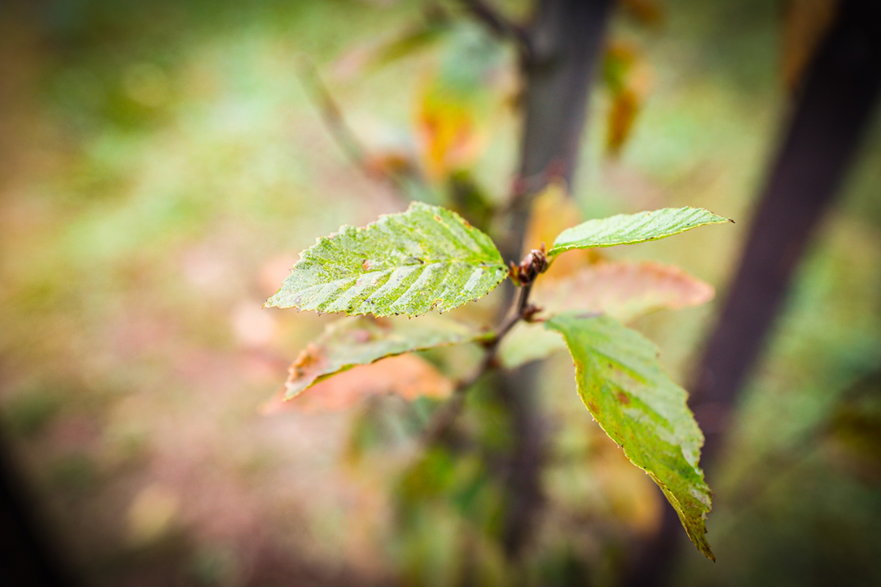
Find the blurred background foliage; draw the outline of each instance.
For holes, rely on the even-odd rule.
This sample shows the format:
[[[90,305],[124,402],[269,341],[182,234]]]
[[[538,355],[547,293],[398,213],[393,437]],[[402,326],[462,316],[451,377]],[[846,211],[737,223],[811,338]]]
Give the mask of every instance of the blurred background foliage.
[[[413,431],[434,405],[430,399],[373,398],[338,411],[260,410],[282,384],[288,364],[330,318],[260,309],[302,249],[344,223],[359,225],[403,206],[401,195],[480,207],[507,195],[518,150],[514,55],[456,12],[440,27],[422,2],[352,0],[251,2],[66,0],[5,5],[0,13],[0,236],[4,251],[0,264],[0,412],[2,423],[59,543],[82,575],[96,584],[450,584],[467,575],[480,584],[504,584],[512,579],[497,544],[499,492],[480,459],[432,451],[401,475]],[[716,497],[708,528],[718,564],[685,552],[676,585],[880,584],[881,580],[881,406],[881,130],[876,123],[838,205],[827,217],[801,272],[776,336],[741,404],[726,452],[709,474]],[[730,230],[708,231],[613,253],[616,258],[652,259],[675,264],[723,289],[749,223],[751,205],[787,109],[787,75],[799,58],[785,42],[787,25],[777,2],[642,2],[642,20],[615,15],[603,79],[591,94],[590,125],[575,197],[586,217],[665,206],[700,205],[739,220]],[[540,392],[554,435],[555,460],[545,473],[549,502],[527,571],[537,584],[613,584],[634,542],[657,526],[662,505],[651,483],[601,437],[576,397],[567,357],[556,357],[545,368]],[[670,372],[683,381],[714,311],[713,305],[643,317],[636,326],[658,342]],[[348,156],[323,119],[321,91],[303,70],[313,66],[359,144]],[[469,405],[490,444],[505,432],[478,393]],[[426,358],[446,374],[466,372],[468,349]],[[526,2],[499,3],[513,14],[526,14]]]

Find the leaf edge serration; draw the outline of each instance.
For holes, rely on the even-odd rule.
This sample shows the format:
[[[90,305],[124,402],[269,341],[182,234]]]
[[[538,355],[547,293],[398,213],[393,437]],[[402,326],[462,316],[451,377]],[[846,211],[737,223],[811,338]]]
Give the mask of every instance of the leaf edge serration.
[[[380,215],[376,220],[360,228],[345,224],[329,235],[317,237],[313,245],[302,251],[279,290],[264,303],[265,308],[294,308],[298,310],[349,316],[361,316],[370,315],[378,317],[400,316],[415,317],[434,311],[444,313],[467,303],[479,300],[498,286],[507,276],[508,270],[503,261],[501,254],[489,236],[473,226],[454,211],[421,202],[412,202],[406,211]],[[441,226],[455,238],[458,231],[468,237],[477,246],[472,252],[483,253],[486,257],[482,262],[470,264],[474,270],[495,272],[495,279],[491,277],[475,295],[461,299],[449,300],[439,297],[428,304],[424,303],[414,308],[402,307],[392,310],[376,306],[366,308],[350,305],[344,308],[332,307],[328,310],[326,302],[315,304],[301,299],[296,293],[298,273],[316,260],[314,256],[324,248],[332,248],[337,239],[356,238],[372,231],[381,232],[388,225],[408,215],[415,215],[431,213]],[[468,264],[467,258],[460,261],[446,259],[442,262],[451,265],[458,263]],[[441,220],[445,216],[456,224],[453,229]],[[343,279],[357,281],[358,273],[353,273]],[[369,301],[370,295],[360,303]]]

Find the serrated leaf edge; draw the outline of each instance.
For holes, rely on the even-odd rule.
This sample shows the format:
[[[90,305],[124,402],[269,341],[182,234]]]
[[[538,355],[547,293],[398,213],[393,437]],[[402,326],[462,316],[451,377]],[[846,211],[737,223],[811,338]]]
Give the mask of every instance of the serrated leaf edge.
[[[498,278],[485,294],[471,298],[456,306],[437,310],[437,306],[441,304],[442,300],[436,300],[426,311],[406,312],[377,313],[366,311],[335,311],[331,312],[307,309],[302,308],[295,304],[282,306],[273,301],[284,291],[285,283],[269,298],[263,304],[263,308],[295,309],[299,311],[316,311],[319,315],[326,314],[336,314],[346,316],[373,316],[380,317],[403,316],[410,318],[419,316],[435,310],[442,314],[457,308],[466,303],[476,302],[492,291],[505,280],[508,275],[508,270],[494,242],[486,235],[454,211],[414,200],[405,211],[382,214],[375,220],[361,227],[346,224],[342,225],[333,233],[317,237],[313,244],[300,252],[297,260],[290,269],[291,274],[304,260],[304,254],[326,241],[329,241],[347,231],[362,232],[379,223],[386,217],[400,215],[417,209],[434,210],[439,209],[448,212],[461,220],[465,226],[479,232],[488,238],[493,246],[498,260],[498,264],[482,262],[476,266],[489,270],[496,270],[499,274]]]
[[[663,482],[652,472],[634,462],[628,450],[614,439],[606,428],[597,418],[580,391],[580,375],[583,371],[573,356],[573,361],[575,372],[575,380],[579,398],[584,405],[593,420],[610,440],[614,442],[622,451],[630,463],[647,474],[663,493],[669,502],[675,502],[674,510],[684,530],[694,545],[709,559],[715,562],[716,558],[706,539],[707,530],[706,525],[707,517],[712,508],[712,492],[707,483],[703,471],[698,464],[695,469],[703,486],[701,494],[706,496],[707,511],[700,513],[700,520],[702,533],[695,535],[680,512],[682,508],[682,503],[670,490],[667,484]],[[699,455],[705,441],[705,436],[698,426],[697,430],[700,440],[697,447]],[[565,340],[568,351],[568,341],[563,333],[545,324],[546,328],[560,335]],[[584,317],[595,317],[600,314],[585,314]],[[683,405],[691,412],[686,400]],[[659,356],[659,351],[652,341],[647,341],[652,343]],[[688,462],[687,457],[682,453],[683,458]],[[674,382],[681,389],[686,390]]]
[[[599,220],[609,220],[619,217],[633,216],[642,213],[638,212],[632,214],[628,213],[619,214],[599,219],[591,219],[562,231],[556,238],[552,246],[547,254],[552,260],[561,253],[573,250],[583,250],[593,248],[605,248],[615,246],[619,246],[637,244],[659,240],[680,234],[699,227],[715,224],[734,223],[733,219],[721,216],[705,208],[685,207],[697,211],[702,211],[707,213],[716,218],[694,226],[685,227],[677,231],[662,235],[643,239],[638,239],[610,244],[600,244],[585,246],[581,246],[573,244],[559,246],[556,244],[560,237],[568,231],[576,228],[588,222]],[[646,212],[650,213],[659,212],[665,210],[674,210],[678,208],[663,208]]]

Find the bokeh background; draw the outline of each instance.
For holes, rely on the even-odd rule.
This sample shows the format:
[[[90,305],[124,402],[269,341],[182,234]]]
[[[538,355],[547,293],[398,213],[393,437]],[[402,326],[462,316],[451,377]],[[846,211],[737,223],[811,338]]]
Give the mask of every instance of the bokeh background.
[[[0,386],[2,435],[50,541],[86,585],[329,585],[454,583],[462,510],[437,506],[420,531],[403,532],[393,521],[395,459],[378,454],[353,464],[352,425],[366,410],[363,402],[338,410],[260,410],[282,385],[288,364],[331,317],[262,308],[302,249],[344,223],[358,225],[403,207],[402,194],[431,200],[433,180],[454,162],[467,166],[493,199],[508,194],[519,148],[514,55],[457,12],[444,34],[428,34],[391,56],[376,49],[426,23],[426,3],[387,0],[181,1],[61,0],[0,7]],[[716,497],[708,528],[718,563],[683,549],[677,567],[677,585],[881,585],[881,221],[881,126],[871,127],[841,195],[815,235],[773,339],[740,402],[724,453],[708,473]],[[779,2],[649,2],[648,22],[616,13],[609,36],[637,66],[638,117],[616,157],[607,148],[612,97],[598,86],[591,96],[590,121],[574,196],[586,217],[678,205],[702,206],[736,219],[738,224],[613,253],[616,258],[653,259],[679,265],[724,292],[750,223],[753,204],[788,111],[787,63],[799,57],[785,43],[787,23]],[[661,503],[645,476],[631,474],[610,451],[594,449],[546,472],[551,504],[539,542],[546,578],[574,563],[588,569],[592,584],[615,584],[632,537],[647,534],[659,523]],[[663,350],[662,360],[677,380],[685,380],[719,305],[652,314],[635,323]],[[547,367],[539,389],[566,442],[583,448],[579,433],[594,426],[575,394],[568,357],[555,357]],[[317,72],[378,173],[356,166],[328,125],[319,89],[308,71]],[[424,117],[433,108],[471,124],[464,144],[426,144]],[[423,170],[426,186],[396,188],[376,177],[411,164]],[[487,545],[476,547],[486,583],[504,583],[504,559]],[[527,2],[499,2],[514,15],[527,13]],[[484,512],[492,495],[472,501]],[[455,81],[457,91],[436,90]],[[388,418],[404,418],[390,405]]]

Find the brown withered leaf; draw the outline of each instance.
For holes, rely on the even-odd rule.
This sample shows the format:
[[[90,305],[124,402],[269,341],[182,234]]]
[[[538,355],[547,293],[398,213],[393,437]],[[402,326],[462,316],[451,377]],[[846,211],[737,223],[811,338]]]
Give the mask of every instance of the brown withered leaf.
[[[260,412],[265,415],[287,411],[333,411],[346,409],[359,403],[367,397],[384,394],[396,394],[409,401],[420,397],[445,398],[452,392],[453,384],[432,365],[416,355],[405,354],[383,359],[374,363],[358,366],[316,383],[292,399],[285,401],[285,390],[280,391],[276,396],[261,407]]]

